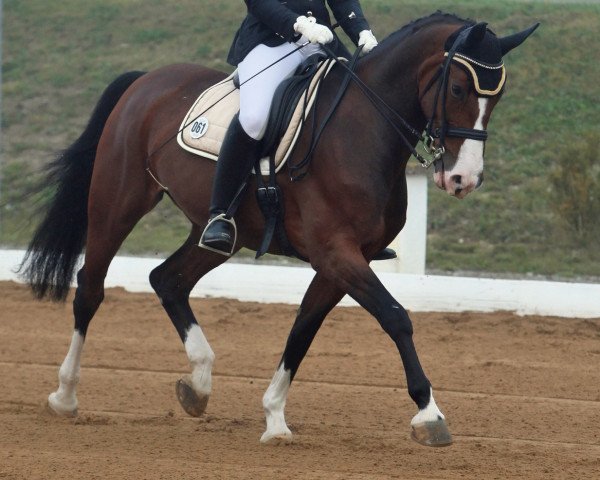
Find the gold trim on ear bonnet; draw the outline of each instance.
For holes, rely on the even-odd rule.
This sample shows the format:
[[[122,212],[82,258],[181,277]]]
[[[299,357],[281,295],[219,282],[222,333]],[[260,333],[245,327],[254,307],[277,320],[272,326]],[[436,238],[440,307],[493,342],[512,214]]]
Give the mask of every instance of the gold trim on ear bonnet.
[[[474,87],[477,93],[482,96],[494,96],[500,93],[506,82],[506,73],[503,61],[496,65],[491,65],[478,61],[459,53],[455,53],[452,59],[463,66],[470,74],[472,78]],[[449,56],[447,51],[444,56]]]
[[[446,57],[448,57],[471,76],[475,90],[479,96],[494,96],[501,92],[506,80],[506,74],[503,61],[503,47],[497,36],[487,27],[487,23],[482,22],[472,25],[465,25],[450,35],[445,44]]]

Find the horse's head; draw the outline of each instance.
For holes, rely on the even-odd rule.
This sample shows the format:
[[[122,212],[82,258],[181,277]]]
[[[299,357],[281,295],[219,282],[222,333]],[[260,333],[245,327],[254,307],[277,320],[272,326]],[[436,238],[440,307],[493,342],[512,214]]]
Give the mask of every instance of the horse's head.
[[[434,179],[438,187],[445,190],[451,195],[462,198],[480,186],[483,180],[484,147],[487,136],[486,128],[492,111],[501,96],[506,78],[503,56],[519,45],[537,28],[537,24],[517,34],[499,38],[487,28],[487,24],[479,23],[474,25],[465,26],[452,33],[446,40],[444,51],[431,57],[424,62],[419,73],[419,92],[422,109],[428,119],[426,135],[430,142],[431,151],[438,154],[439,158],[434,164],[435,168]]]

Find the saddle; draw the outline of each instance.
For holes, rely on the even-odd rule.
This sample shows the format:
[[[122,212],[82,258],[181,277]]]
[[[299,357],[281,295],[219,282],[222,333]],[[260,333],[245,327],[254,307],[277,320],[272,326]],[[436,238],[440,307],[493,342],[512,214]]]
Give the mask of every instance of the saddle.
[[[257,185],[256,198],[265,219],[265,228],[261,245],[256,254],[256,259],[266,253],[275,235],[281,251],[284,255],[305,260],[293,247],[287,238],[284,225],[283,195],[276,181],[276,174],[286,163],[293,152],[304,125],[310,114],[314,114],[320,86],[322,81],[339,59],[318,55],[313,55],[300,65],[293,76],[283,81],[275,92],[264,138],[261,147],[261,157],[255,167]],[[203,92],[196,101],[183,120],[177,138],[179,145],[187,151],[216,161],[229,125],[233,117],[239,110],[239,78],[236,72]],[[292,180],[301,178],[305,173],[295,174],[296,170],[304,170],[308,162],[305,158],[299,165],[290,167]],[[233,217],[241,199],[244,185],[228,209],[227,214]],[[314,149],[315,133],[313,124],[313,136],[309,157]],[[263,180],[263,176],[268,176],[268,181]]]
[[[313,55],[300,65],[294,75],[282,82],[276,91],[274,97],[265,136],[262,142],[262,159],[260,163],[262,175],[269,175],[269,163],[274,163],[276,173],[283,167],[293,151],[305,121],[315,103],[320,84],[337,61],[317,55]],[[233,117],[239,110],[239,79],[236,72],[204,91],[198,98],[184,118],[177,136],[178,144],[187,151],[216,161],[227,129]]]

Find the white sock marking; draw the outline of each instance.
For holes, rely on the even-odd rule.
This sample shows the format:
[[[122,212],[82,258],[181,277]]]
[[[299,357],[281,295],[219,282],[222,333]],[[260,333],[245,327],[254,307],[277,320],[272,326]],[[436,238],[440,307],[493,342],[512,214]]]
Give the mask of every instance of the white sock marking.
[[[211,392],[211,372],[215,357],[214,353],[211,348],[199,325],[193,324],[187,331],[184,346],[189,360],[192,367],[192,384],[195,391],[200,394],[209,395]]]
[[[268,388],[263,397],[263,406],[266,418],[266,430],[261,438],[261,442],[266,443],[273,439],[280,439],[286,441],[291,441],[292,435],[285,421],[284,412],[287,396],[291,382],[291,375],[289,370],[285,370],[283,362],[273,377],[273,378]]]
[[[73,334],[69,350],[59,370],[59,385],[58,390],[49,396],[48,401],[52,409],[61,414],[74,414],[77,408],[76,388],[79,381],[81,356],[85,339],[76,329]]]
[[[436,421],[440,419],[445,419],[445,417],[442,413],[437,406],[435,401],[433,395],[432,389],[430,387],[430,400],[427,406],[416,414],[411,421],[412,426],[426,422]]]

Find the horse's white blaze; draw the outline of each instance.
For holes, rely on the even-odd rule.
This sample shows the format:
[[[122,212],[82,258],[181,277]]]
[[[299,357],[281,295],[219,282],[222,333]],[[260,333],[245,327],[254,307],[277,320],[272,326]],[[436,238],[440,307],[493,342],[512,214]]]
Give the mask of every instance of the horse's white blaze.
[[[426,422],[436,421],[440,419],[445,419],[445,417],[439,409],[434,399],[432,390],[430,387],[430,400],[427,406],[416,414],[411,421],[411,425],[414,426]]]
[[[184,345],[189,360],[192,367],[192,373],[191,378],[193,387],[196,392],[202,394],[209,395],[211,391],[212,380],[211,377],[212,366],[214,362],[215,356],[210,346],[199,325],[194,324],[187,330]]]
[[[48,401],[51,408],[59,414],[74,414],[77,409],[77,405],[76,388],[79,381],[81,357],[85,338],[76,329],[73,334],[69,350],[59,370],[59,385],[58,390],[49,396]]]
[[[434,177],[435,181],[438,186],[445,189],[450,194],[462,198],[475,189],[478,185],[480,176],[483,172],[484,160],[484,142],[470,139],[465,139],[462,144],[453,167],[445,172],[443,180],[441,172],[435,172]],[[473,129],[484,130],[483,120],[485,116],[488,105],[488,98],[479,98],[478,102],[479,111]],[[459,184],[453,180],[458,176],[461,178]]]
[[[273,377],[273,378],[268,388],[263,397],[263,406],[266,417],[266,430],[261,438],[261,442],[266,443],[274,439],[286,441],[291,441],[292,435],[285,421],[284,412],[287,396],[291,382],[290,370],[285,370],[283,362]]]
[[[456,163],[449,175],[459,174],[464,178],[465,188],[476,185],[479,175],[482,173],[484,160],[483,156],[484,150],[484,142],[470,139],[466,139],[463,143],[459,151]],[[486,111],[488,102],[488,98],[479,98],[478,102],[479,106],[479,115],[473,127],[475,129],[484,130],[483,121]]]

